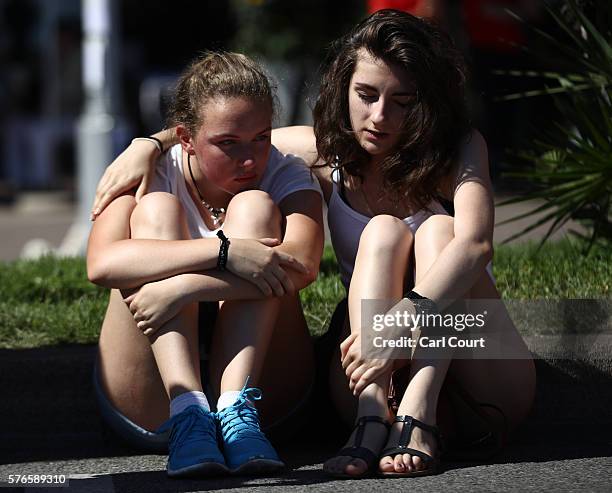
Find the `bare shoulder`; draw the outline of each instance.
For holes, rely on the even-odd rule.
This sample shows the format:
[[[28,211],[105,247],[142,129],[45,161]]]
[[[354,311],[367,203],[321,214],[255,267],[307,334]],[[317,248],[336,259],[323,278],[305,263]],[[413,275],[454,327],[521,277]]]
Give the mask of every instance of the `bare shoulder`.
[[[472,129],[463,142],[459,151],[457,161],[450,176],[449,175],[445,190],[449,191],[451,197],[462,184],[471,181],[478,181],[488,186],[490,185],[488,154],[488,150],[486,142],[481,133],[477,129]]]
[[[473,128],[464,141],[459,154],[459,169],[466,168],[483,171],[486,170],[488,174],[489,165],[488,160],[488,150],[486,142],[481,133]]]

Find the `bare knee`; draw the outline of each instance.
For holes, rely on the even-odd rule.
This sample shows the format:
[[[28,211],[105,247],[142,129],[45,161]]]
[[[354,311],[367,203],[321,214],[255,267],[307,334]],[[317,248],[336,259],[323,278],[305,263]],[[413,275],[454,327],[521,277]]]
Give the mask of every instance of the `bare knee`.
[[[454,221],[453,217],[441,214],[437,214],[431,216],[423,222],[416,232],[415,237],[415,243],[417,248],[421,245],[431,248],[432,245],[444,244],[448,243],[454,236]]]
[[[281,221],[282,215],[278,207],[268,193],[258,190],[251,190],[237,194],[231,201],[228,207],[224,229],[231,230],[232,234],[240,233],[248,237],[256,237],[264,235],[280,238],[281,232]]]
[[[144,196],[134,210],[130,219],[131,234],[133,238],[162,239],[184,239],[186,234],[186,220],[184,210],[178,198],[170,193],[162,192],[154,192]]]
[[[372,218],[365,227],[361,235],[359,245],[359,251],[369,254],[389,254],[393,255],[398,253],[398,251],[408,249],[412,244],[413,237],[409,228],[402,220],[390,215],[379,215]]]

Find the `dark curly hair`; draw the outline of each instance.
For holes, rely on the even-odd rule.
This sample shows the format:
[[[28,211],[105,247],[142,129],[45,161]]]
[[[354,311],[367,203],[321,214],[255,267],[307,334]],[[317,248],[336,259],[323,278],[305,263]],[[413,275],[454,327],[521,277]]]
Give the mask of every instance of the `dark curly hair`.
[[[360,56],[359,51],[364,49],[375,58],[405,68],[417,87],[417,99],[407,112],[398,145],[381,163],[384,183],[394,199],[405,201],[416,210],[426,207],[432,199],[439,196],[439,182],[451,172],[461,143],[469,133],[470,125],[465,97],[466,68],[462,57],[447,35],[428,22],[401,11],[387,9],[376,12],[360,23],[347,34],[333,43],[324,66],[320,92],[314,108],[314,128],[319,158],[327,165],[345,170],[347,174],[362,179],[361,168],[368,163],[370,156],[359,144],[355,137],[350,121],[348,99],[350,81]]]

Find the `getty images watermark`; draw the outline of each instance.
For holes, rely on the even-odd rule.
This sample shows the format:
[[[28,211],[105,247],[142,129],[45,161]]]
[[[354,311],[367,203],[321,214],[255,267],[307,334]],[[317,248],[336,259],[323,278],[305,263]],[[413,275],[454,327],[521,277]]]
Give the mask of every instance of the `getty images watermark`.
[[[522,300],[474,299],[438,303],[445,308],[439,313],[406,299],[401,300],[363,300],[361,306],[362,352],[366,358],[403,359],[419,358],[488,359],[520,359],[536,357],[544,351],[549,358],[552,350],[556,357],[574,359],[596,354],[612,347],[612,299],[586,300],[546,300],[526,301]]]

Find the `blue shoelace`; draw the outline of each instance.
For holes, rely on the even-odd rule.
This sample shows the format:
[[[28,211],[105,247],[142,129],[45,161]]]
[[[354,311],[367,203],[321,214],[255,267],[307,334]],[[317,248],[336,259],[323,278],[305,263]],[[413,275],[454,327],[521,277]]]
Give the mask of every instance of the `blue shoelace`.
[[[252,402],[262,399],[262,393],[260,389],[256,388],[247,388],[249,377],[234,404],[217,413],[220,420],[223,437],[226,443],[231,443],[235,440],[241,438],[248,438],[255,439],[267,442],[265,436],[261,431],[257,411],[253,406]]]
[[[171,432],[169,442],[175,447],[180,445],[190,438],[197,440],[201,440],[204,436],[208,435],[208,437],[213,443],[217,441],[216,432],[216,428],[213,422],[211,424],[212,416],[196,406],[190,406],[184,411],[176,415],[162,425],[158,431],[163,432],[171,428]]]

